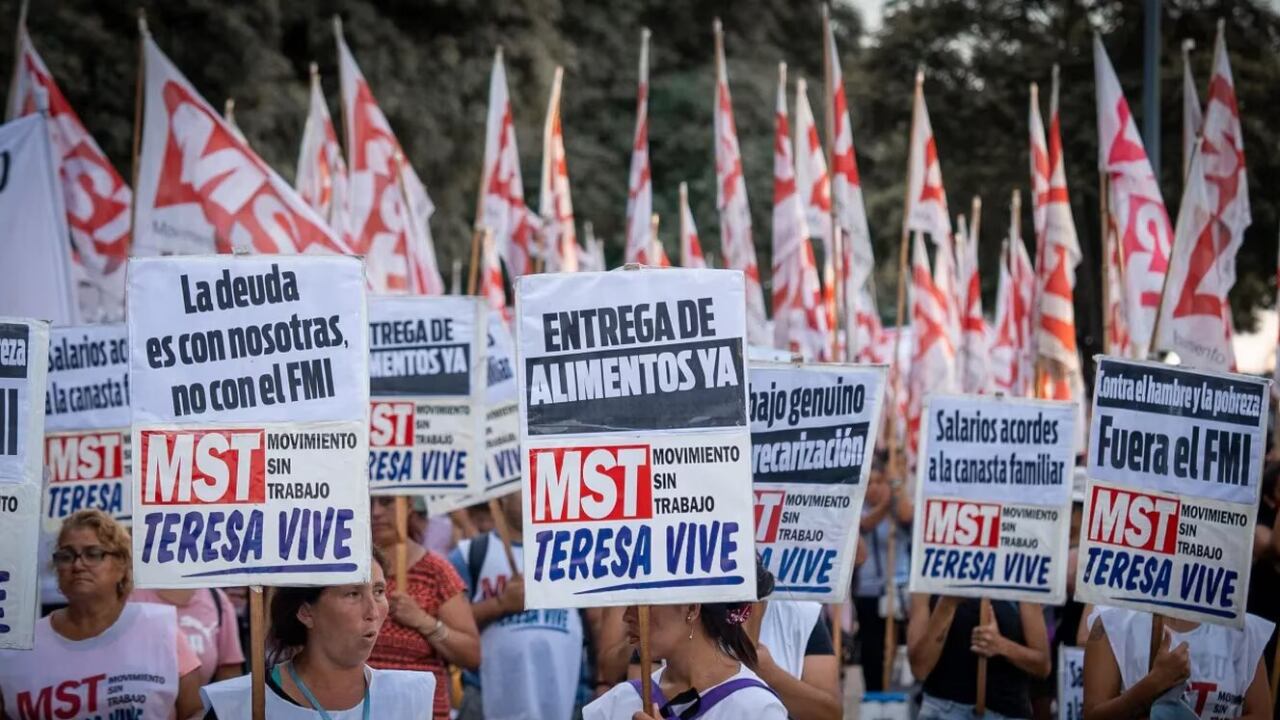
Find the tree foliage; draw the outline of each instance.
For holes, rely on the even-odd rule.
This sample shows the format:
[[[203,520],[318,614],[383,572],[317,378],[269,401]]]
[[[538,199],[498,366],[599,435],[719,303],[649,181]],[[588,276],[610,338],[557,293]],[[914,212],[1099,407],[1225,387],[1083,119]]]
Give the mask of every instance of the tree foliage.
[[[565,65],[564,126],[577,221],[592,221],[615,263],[622,249],[640,27],[652,28],[650,126],[655,203],[671,253],[675,251],[677,184],[686,181],[705,245],[718,254],[711,102],[714,79],[712,20],[723,18],[728,66],[761,267],[769,267],[772,129],[777,61],[788,61],[791,80],[805,76],[821,123],[822,56],[819,5],[815,2],[638,0],[315,0],[311,2],[191,0],[163,2],[142,2],[153,37],[212,103],[235,97],[238,122],[257,151],[287,178],[293,175],[306,107],[308,64],[317,61],[335,119],[339,114],[332,17],[342,17],[346,37],[378,100],[437,204],[433,227],[443,268],[467,253],[480,170],[488,79],[494,48],[504,46],[528,200],[536,208],[546,99],[555,66]],[[1096,132],[1090,34],[1100,32],[1140,124],[1141,4],[1122,0],[889,0],[880,31],[868,36],[856,11],[838,1],[833,12],[878,265],[876,274],[882,313],[893,322],[912,82],[917,65],[926,70],[925,88],[953,214],[966,213],[973,194],[985,199],[980,247],[988,309],[994,299],[1000,239],[1007,233],[1009,192],[1028,188],[1028,84],[1039,82],[1046,116],[1051,66],[1061,64],[1061,114],[1073,210],[1085,252],[1076,295],[1085,351],[1095,350],[1100,326]],[[1163,20],[1161,182],[1172,215],[1180,192],[1181,39],[1195,39],[1194,71],[1204,93],[1216,20],[1224,17],[1244,123],[1254,221],[1242,251],[1233,303],[1239,324],[1249,326],[1251,308],[1270,303],[1279,209],[1267,190],[1280,181],[1280,144],[1270,116],[1271,92],[1280,77],[1280,20],[1263,0],[1166,0]],[[137,63],[136,0],[65,0],[32,5],[28,23],[36,45],[93,134],[128,178]],[[12,37],[16,0],[0,0],[0,35]],[[1023,237],[1031,241],[1030,202],[1023,202]],[[12,66],[12,44],[0,46],[0,67]]]

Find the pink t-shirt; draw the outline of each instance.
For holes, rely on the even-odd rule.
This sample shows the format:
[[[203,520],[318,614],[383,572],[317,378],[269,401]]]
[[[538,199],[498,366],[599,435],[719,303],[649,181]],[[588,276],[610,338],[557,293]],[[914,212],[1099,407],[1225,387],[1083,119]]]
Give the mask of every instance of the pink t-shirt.
[[[229,664],[238,665],[245,661],[240,642],[235,610],[225,593],[206,589],[197,589],[185,605],[176,606],[179,627],[200,662],[199,675],[201,685],[209,683],[220,666]],[[135,589],[130,598],[130,602],[169,604],[153,590]],[[215,593],[222,608],[221,619],[215,604]]]

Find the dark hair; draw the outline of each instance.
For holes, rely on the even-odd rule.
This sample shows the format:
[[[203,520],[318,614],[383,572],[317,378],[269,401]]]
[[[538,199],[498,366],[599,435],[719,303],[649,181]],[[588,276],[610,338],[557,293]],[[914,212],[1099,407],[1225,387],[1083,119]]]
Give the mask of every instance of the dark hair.
[[[1278,478],[1280,478],[1280,462],[1272,461],[1265,463],[1262,476],[1260,497],[1264,500],[1268,498],[1272,498],[1276,493]]]
[[[315,602],[326,588],[322,586],[312,587],[275,587],[270,605],[270,624],[267,641],[268,657],[277,660],[284,660],[306,644],[308,628],[297,618],[298,609],[304,604]],[[383,569],[384,575],[388,573],[388,565],[384,554],[376,547],[371,547],[373,560]]]
[[[721,649],[754,671],[758,664],[758,655],[754,644],[741,621],[731,621],[730,617],[738,615],[753,602],[737,602],[735,603],[705,603],[701,605],[700,620],[704,630],[710,637],[717,641]],[[764,599],[773,592],[775,584],[774,577],[757,556],[756,561],[757,587],[757,598]]]

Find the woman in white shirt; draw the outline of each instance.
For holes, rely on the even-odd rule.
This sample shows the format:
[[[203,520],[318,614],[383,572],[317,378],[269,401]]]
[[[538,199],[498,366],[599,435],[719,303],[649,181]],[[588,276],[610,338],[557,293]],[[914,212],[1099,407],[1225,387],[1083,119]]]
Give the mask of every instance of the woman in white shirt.
[[[1109,607],[1098,607],[1085,648],[1084,677],[1084,720],[1122,720],[1147,715],[1153,720],[1271,720],[1272,706],[1262,654],[1275,624],[1248,614],[1244,630],[1172,618],[1164,618],[1165,632],[1153,662],[1149,662],[1152,616],[1148,613]]]
[[[787,711],[776,695],[753,670],[757,662],[756,648],[743,625],[751,615],[752,602],[655,605],[650,610],[649,644],[653,657],[665,659],[665,665],[652,674],[650,688],[657,717],[691,720],[787,720]],[[643,711],[639,680],[617,685],[583,709],[583,720],[657,720]],[[639,645],[638,610],[629,606],[624,615],[628,640],[634,647]],[[765,596],[772,590],[773,577],[757,562],[759,596]]]
[[[375,548],[371,565],[371,582],[325,587],[290,587],[277,589],[271,604],[270,640],[275,651],[290,659],[271,668],[266,679],[266,716],[274,720],[415,720],[432,707],[436,680],[431,673],[393,670],[374,670],[365,665],[388,613],[384,558]],[[251,716],[251,683],[249,675],[204,687],[201,692],[206,710],[205,720],[246,718]]]

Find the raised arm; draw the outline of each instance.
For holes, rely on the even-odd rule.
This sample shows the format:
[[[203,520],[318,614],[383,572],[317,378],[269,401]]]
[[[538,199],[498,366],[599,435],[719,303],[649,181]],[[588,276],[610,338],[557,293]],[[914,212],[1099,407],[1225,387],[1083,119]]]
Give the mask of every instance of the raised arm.
[[[1107,636],[1103,622],[1099,619],[1094,624],[1085,647],[1084,676],[1084,705],[1083,720],[1132,720],[1146,715],[1154,701],[1169,688],[1186,680],[1190,674],[1189,650],[1185,642],[1170,650],[1171,635],[1166,629],[1150,673],[1130,688],[1124,689],[1120,670]]]

